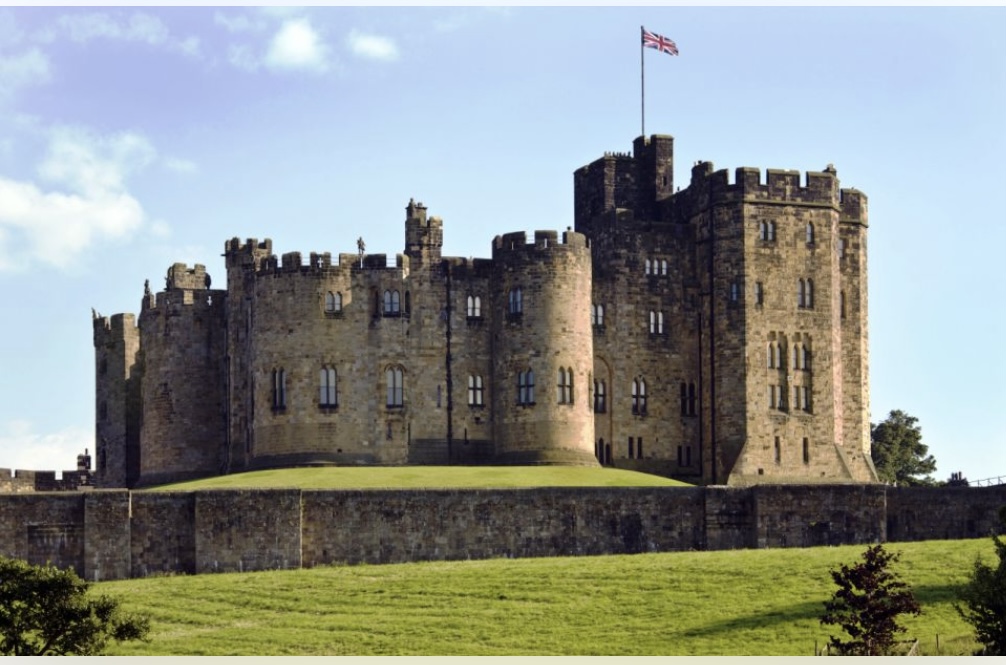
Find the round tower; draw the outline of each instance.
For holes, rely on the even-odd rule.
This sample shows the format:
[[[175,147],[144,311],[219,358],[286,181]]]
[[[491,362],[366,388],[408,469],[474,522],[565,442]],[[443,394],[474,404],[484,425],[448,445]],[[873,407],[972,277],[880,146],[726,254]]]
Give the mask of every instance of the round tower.
[[[492,331],[494,435],[497,461],[506,464],[557,464],[598,465],[594,453],[594,422],[589,393],[593,360],[593,343],[590,309],[592,284],[590,251],[584,234],[565,232],[560,243],[556,232],[535,231],[533,244],[527,244],[524,232],[495,237],[493,248],[493,306],[495,310]]]
[[[224,407],[226,338],[226,291],[209,289],[209,277],[202,264],[190,269],[184,264],[178,263],[169,268],[164,292],[145,295],[139,322],[142,363],[142,423],[139,440],[140,453],[139,484],[145,486],[221,474],[226,427],[226,412]]]

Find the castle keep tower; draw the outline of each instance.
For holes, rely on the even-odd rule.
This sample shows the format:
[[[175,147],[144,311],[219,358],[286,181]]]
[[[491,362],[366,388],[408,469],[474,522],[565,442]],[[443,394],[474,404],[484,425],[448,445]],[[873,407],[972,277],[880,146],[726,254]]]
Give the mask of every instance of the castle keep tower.
[[[413,199],[405,207],[404,252],[395,255],[367,254],[361,237],[356,253],[274,253],[271,239],[225,242],[226,289],[212,290],[204,266],[172,265],[161,293],[146,291],[136,326],[133,315],[95,316],[97,483],[104,487],[148,485],[222,473],[293,465],[512,464],[602,464],[711,484],[876,482],[870,457],[866,265],[867,199],[860,191],[841,189],[834,167],[808,172],[739,168],[732,174],[697,161],[686,189],[674,191],[672,136],[636,137],[631,153],[609,153],[574,172],[574,230],[502,234],[492,240],[492,259],[443,257],[443,221]]]
[[[636,139],[634,156],[608,155],[575,173],[577,227],[593,237],[595,303],[608,303],[608,321],[630,332],[649,325],[650,340],[637,344],[620,333],[618,349],[600,342],[596,369],[624,386],[629,382],[622,367],[633,366],[661,376],[656,383],[632,377],[633,415],[658,415],[664,436],[673,440],[641,448],[640,436],[623,436],[614,416],[598,416],[616,446],[611,462],[640,468],[665,469],[678,476],[696,475],[707,483],[876,481],[869,454],[865,303],[865,196],[839,187],[834,168],[807,173],[803,183],[798,172],[769,170],[764,180],[757,169],[737,169],[734,181],[705,161],[694,166],[689,187],[672,195],[662,189],[661,162],[641,148],[669,143],[669,137],[652,137],[647,141]],[[609,451],[598,449],[607,464]],[[680,416],[671,413],[676,400]]]

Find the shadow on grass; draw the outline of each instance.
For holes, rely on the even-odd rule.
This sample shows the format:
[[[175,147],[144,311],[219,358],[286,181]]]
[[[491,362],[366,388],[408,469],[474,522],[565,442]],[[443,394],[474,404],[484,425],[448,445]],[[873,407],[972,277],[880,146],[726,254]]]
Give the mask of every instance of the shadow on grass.
[[[746,632],[773,631],[776,627],[787,624],[792,625],[800,623],[819,626],[821,617],[824,612],[824,603],[831,598],[830,594],[817,599],[805,601],[778,607],[767,607],[760,613],[728,618],[718,622],[710,622],[701,627],[681,631],[681,635],[687,637],[708,637]],[[944,605],[950,608],[957,599],[957,591],[959,584],[947,584],[938,585],[915,585],[912,589],[924,612],[927,606]]]

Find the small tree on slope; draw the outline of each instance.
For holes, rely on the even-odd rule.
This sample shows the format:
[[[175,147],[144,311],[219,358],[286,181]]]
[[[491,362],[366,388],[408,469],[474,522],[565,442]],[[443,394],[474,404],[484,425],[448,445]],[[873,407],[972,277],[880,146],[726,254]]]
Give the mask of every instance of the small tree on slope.
[[[998,536],[992,536],[999,562],[996,568],[986,564],[979,558],[975,562],[967,583],[961,588],[959,595],[963,605],[955,605],[962,618],[974,628],[977,641],[984,646],[984,654],[1006,656],[1006,543]],[[1000,513],[1006,525],[1006,507]]]
[[[881,544],[868,548],[862,555],[863,561],[852,566],[842,565],[839,570],[832,570],[830,574],[839,588],[830,601],[825,602],[825,612],[820,623],[840,626],[852,639],[845,641],[832,636],[829,643],[842,655],[884,655],[889,653],[895,642],[895,634],[906,630],[896,622],[901,614],[921,615],[921,609],[909,587],[889,570],[889,565],[897,560],[900,555],[886,552]]]
[[[33,566],[24,561],[0,557],[0,655],[96,655],[101,653],[110,639],[119,641],[145,638],[149,628],[148,618],[122,614],[117,600],[104,596],[88,597],[89,584],[70,570],[61,570],[51,566]]]

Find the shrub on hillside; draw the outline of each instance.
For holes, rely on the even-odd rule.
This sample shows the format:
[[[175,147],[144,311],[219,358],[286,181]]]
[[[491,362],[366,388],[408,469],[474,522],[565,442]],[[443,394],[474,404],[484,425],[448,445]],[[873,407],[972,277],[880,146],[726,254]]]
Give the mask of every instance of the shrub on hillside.
[[[118,601],[105,596],[92,597],[88,595],[89,584],[70,570],[61,570],[52,566],[35,566],[24,561],[0,556],[0,655],[97,655],[103,651],[110,639],[118,641],[144,639],[149,631],[149,622],[146,617],[127,615],[120,610]]]
[[[845,640],[832,636],[829,643],[840,655],[888,655],[895,643],[895,634],[906,631],[897,621],[902,614],[921,615],[921,609],[910,588],[888,569],[890,564],[897,561],[899,554],[886,552],[881,544],[868,548],[862,555],[863,561],[852,566],[842,565],[839,570],[831,570],[832,578],[839,587],[830,601],[825,602],[826,613],[821,618],[821,624],[838,625],[852,638]]]

